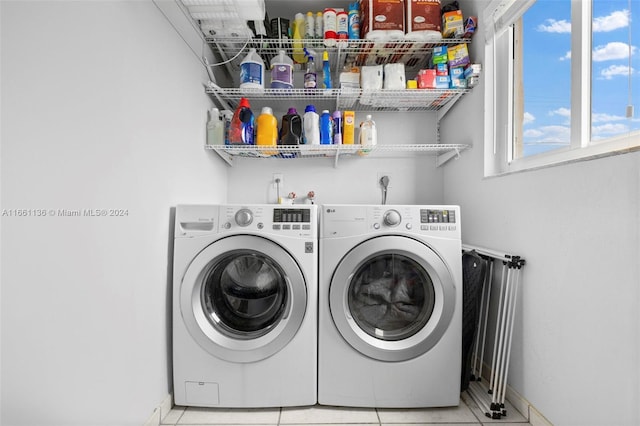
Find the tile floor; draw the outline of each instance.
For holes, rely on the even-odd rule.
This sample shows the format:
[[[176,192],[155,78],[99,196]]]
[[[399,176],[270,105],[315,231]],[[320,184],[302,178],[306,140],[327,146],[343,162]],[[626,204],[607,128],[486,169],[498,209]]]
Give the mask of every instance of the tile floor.
[[[460,425],[529,426],[528,420],[507,403],[507,415],[500,420],[488,419],[471,399],[464,392],[459,407],[427,409],[380,409],[329,407],[316,405],[311,407],[289,407],[265,409],[210,409],[190,407],[174,407],[162,421],[162,425],[288,425],[354,425],[442,425],[453,426]]]

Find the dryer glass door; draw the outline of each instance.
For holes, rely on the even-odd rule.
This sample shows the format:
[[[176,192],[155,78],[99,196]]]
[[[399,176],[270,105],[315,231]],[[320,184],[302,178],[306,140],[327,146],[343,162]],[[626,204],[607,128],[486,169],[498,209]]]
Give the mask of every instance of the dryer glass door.
[[[433,248],[422,242],[404,236],[382,236],[367,240],[356,246],[343,257],[334,271],[329,288],[329,307],[335,326],[343,337],[354,349],[374,359],[388,361],[402,361],[414,358],[427,352],[437,344],[448,329],[454,314],[456,299],[456,288],[453,276],[446,263]]]
[[[414,335],[424,327],[433,312],[435,296],[433,283],[427,271],[414,260],[404,255],[387,253],[372,257],[362,264],[354,274],[348,290],[348,308],[359,327],[371,336],[384,340],[394,341],[408,338]]]

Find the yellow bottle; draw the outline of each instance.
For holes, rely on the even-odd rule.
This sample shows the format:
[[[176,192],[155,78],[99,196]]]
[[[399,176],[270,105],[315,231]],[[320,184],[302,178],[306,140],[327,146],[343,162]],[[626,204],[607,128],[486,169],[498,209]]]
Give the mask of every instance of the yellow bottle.
[[[298,63],[306,63],[307,59],[303,49],[304,47],[302,40],[304,38],[305,30],[305,16],[301,13],[297,13],[295,17],[293,29],[293,59]]]
[[[343,118],[343,145],[350,144],[354,144],[355,132],[355,111],[344,111]]]
[[[268,146],[276,147],[277,145],[278,135],[277,120],[273,113],[272,109],[269,107],[263,107],[260,115],[258,116],[256,126],[256,146]],[[260,149],[261,154],[268,156],[278,155],[278,150],[264,149]]]

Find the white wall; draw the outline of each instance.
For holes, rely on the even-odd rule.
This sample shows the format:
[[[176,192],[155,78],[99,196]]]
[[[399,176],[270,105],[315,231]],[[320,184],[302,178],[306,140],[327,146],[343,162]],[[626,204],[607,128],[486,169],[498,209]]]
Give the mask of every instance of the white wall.
[[[170,391],[168,267],[171,246],[170,235],[171,206],[186,202],[225,202],[226,168],[218,157],[203,151],[205,112],[210,103],[203,90],[204,70],[151,1],[106,2],[1,2],[2,103],[1,202],[4,213],[17,209],[127,209],[127,217],[64,217],[48,214],[44,217],[2,217],[2,311],[2,411],[0,422],[4,425],[141,425]]]
[[[640,268],[640,152],[489,179],[483,179],[483,88],[481,84],[452,111],[442,134],[472,138],[475,147],[444,170],[445,202],[462,204],[463,238],[465,243],[510,251],[525,256],[527,263],[523,270],[523,290],[509,375],[509,384],[556,425],[640,425],[639,392],[640,374]],[[476,35],[473,57],[481,62],[484,45]],[[473,2],[462,4],[469,11],[481,7]],[[455,119],[471,121],[469,126],[459,127]]]

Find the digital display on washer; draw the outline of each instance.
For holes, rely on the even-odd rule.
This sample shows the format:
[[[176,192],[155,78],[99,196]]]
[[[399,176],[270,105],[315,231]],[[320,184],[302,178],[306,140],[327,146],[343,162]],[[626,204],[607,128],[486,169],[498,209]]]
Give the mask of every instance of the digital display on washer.
[[[309,223],[311,219],[311,214],[310,209],[274,209],[273,218],[273,223]]]
[[[440,210],[424,209],[420,209],[420,219],[421,223],[456,223],[456,219],[455,210]]]

